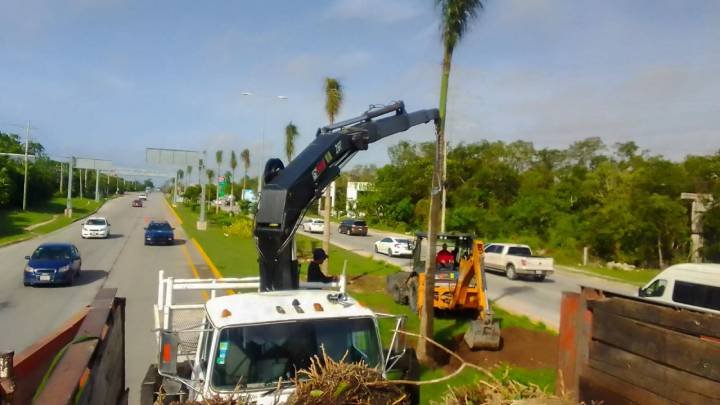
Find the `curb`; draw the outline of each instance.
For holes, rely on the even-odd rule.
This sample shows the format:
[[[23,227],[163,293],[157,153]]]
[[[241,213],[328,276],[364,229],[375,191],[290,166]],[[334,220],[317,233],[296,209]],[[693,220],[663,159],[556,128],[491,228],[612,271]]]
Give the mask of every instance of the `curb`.
[[[93,215],[99,211],[107,202],[116,198],[106,199],[98,208],[84,216],[82,216],[72,220],[71,222],[64,226],[47,233],[39,234],[32,233],[32,230],[30,234],[18,239],[10,241],[4,243],[0,243],[0,248],[2,248],[43,236],[51,235],[81,220]]]

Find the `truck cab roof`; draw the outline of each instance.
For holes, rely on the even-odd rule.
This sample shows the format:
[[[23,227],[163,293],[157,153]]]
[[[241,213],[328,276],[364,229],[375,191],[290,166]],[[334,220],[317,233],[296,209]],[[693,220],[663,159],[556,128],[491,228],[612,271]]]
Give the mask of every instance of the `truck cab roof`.
[[[251,324],[345,317],[374,317],[374,313],[345,294],[345,300],[339,301],[330,301],[328,290],[288,290],[281,291],[234,294],[215,298],[206,302],[205,307],[210,321],[216,328]]]

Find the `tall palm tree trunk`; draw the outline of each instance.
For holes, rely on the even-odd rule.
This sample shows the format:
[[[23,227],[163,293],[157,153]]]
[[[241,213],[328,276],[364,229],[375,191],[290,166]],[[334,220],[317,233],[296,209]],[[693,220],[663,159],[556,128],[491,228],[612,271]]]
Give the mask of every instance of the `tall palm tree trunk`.
[[[420,335],[429,337],[433,336],[433,315],[434,308],[433,304],[436,256],[436,245],[437,235],[440,223],[443,188],[444,190],[443,177],[445,139],[445,123],[449,77],[451,68],[452,50],[445,49],[443,60],[439,107],[439,121],[436,128],[436,134],[437,138],[432,180],[428,227],[428,247],[425,268],[425,282],[420,313]],[[417,353],[419,360],[427,362],[432,360],[431,346],[425,339],[418,339]]]

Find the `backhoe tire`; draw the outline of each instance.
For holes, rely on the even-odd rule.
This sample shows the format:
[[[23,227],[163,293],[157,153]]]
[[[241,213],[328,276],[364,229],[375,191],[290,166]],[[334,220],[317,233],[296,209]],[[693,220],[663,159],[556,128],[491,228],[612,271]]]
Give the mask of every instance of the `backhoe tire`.
[[[407,283],[408,294],[407,295],[408,300],[408,304],[410,308],[413,312],[418,312],[418,277],[412,277]]]
[[[517,276],[518,278],[515,268],[516,267],[512,264],[508,264],[506,268],[506,275],[508,279],[513,280],[517,279]]]

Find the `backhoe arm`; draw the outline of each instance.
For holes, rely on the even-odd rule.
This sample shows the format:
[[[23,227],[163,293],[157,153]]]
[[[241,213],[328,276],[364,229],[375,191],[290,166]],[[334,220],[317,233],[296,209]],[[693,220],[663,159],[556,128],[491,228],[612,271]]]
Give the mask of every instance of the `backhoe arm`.
[[[369,110],[361,116],[318,129],[315,139],[294,159],[285,168],[279,159],[269,159],[265,167],[263,186],[255,219],[255,233],[259,255],[261,291],[297,289],[299,278],[293,243],[294,235],[305,211],[330,183],[339,176],[341,168],[359,151],[368,149],[369,144],[399,132],[403,132],[416,125],[438,120],[438,109],[422,110],[410,113],[405,112],[404,103],[400,101],[381,108]]]

